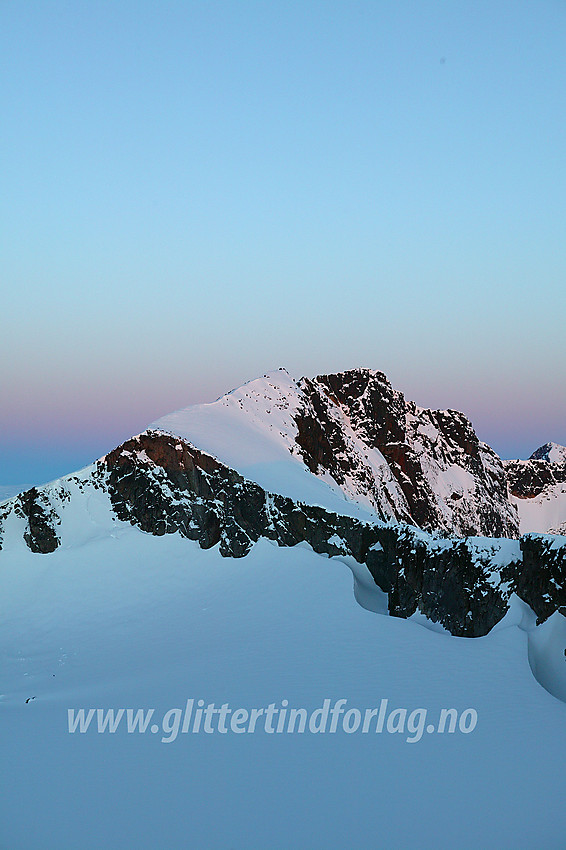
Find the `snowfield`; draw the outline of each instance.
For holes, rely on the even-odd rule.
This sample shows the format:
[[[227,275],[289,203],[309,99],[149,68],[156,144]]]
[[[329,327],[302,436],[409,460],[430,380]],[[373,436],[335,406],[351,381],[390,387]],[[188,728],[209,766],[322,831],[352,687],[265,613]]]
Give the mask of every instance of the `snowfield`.
[[[566,635],[559,614],[535,631],[530,610],[517,600],[505,619],[486,638],[463,639],[423,626],[424,617],[406,621],[383,615],[385,597],[370,581],[357,586],[370,612],[355,602],[351,572],[340,559],[317,556],[306,545],[283,550],[262,539],[245,559],[225,558],[177,535],[154,537],[115,520],[111,535],[94,534],[79,547],[37,557],[15,541],[3,565],[0,610],[1,751],[5,780],[0,801],[0,846],[15,850],[73,850],[183,848],[301,848],[521,848],[562,846],[566,825],[563,755],[566,738],[566,705],[538,684],[529,665],[546,659],[537,675],[555,690],[564,684]],[[478,725],[471,734],[427,734],[411,745],[402,734],[202,734],[182,735],[168,745],[156,734],[67,733],[67,708],[155,708],[157,713],[184,706],[188,698],[251,708],[287,699],[291,706],[319,707],[325,698],[348,700],[348,707],[370,708],[386,697],[391,707],[426,708],[432,717],[443,707],[478,710]]]

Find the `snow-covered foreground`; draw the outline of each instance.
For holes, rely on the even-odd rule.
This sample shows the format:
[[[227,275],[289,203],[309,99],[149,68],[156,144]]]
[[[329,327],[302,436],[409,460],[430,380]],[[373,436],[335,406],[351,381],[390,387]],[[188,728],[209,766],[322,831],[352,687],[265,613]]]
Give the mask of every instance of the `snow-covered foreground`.
[[[351,571],[339,560],[317,556],[307,548],[280,549],[262,539],[245,559],[226,559],[176,535],[157,538],[117,522],[114,535],[38,557],[19,545],[6,555],[0,577],[0,728],[3,783],[0,798],[0,847],[15,850],[234,848],[243,850],[329,848],[549,848],[563,846],[566,824],[564,764],[566,705],[547,692],[533,677],[528,660],[529,611],[519,603],[489,636],[471,641],[363,609],[354,599]],[[67,733],[67,708],[154,707],[159,714],[192,698],[236,707],[261,707],[287,698],[290,706],[316,708],[326,699],[348,699],[348,707],[371,708],[387,697],[390,707],[427,708],[431,716],[444,707],[477,709],[478,725],[471,734],[426,734],[416,743],[407,743],[405,734],[231,734],[181,734],[168,745],[156,734]],[[564,657],[559,622],[551,618],[531,640],[531,658],[542,667],[537,674],[560,686]],[[371,581],[358,597],[371,604]],[[376,588],[372,603],[379,610],[384,600]]]

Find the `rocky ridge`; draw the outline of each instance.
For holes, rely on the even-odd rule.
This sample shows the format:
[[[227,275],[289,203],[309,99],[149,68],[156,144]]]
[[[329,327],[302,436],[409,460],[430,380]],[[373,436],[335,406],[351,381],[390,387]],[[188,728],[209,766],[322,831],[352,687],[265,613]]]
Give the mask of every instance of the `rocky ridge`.
[[[23,536],[27,546],[36,553],[54,552],[62,543],[61,522],[77,485],[86,498],[93,489],[105,494],[116,517],[156,536],[177,532],[206,549],[216,545],[224,557],[244,557],[261,536],[283,547],[306,542],[319,554],[350,559],[366,566],[377,585],[389,595],[389,613],[405,618],[419,611],[457,636],[479,636],[487,633],[505,614],[513,591],[532,607],[541,622],[556,611],[566,614],[566,539],[528,535],[517,541],[478,538],[448,539],[430,534],[407,524],[362,521],[264,491],[261,487],[183,440],[160,432],[147,431],[123,444],[94,465],[80,478],[69,476],[53,488],[35,488],[2,505],[2,529],[13,514],[23,522]]]

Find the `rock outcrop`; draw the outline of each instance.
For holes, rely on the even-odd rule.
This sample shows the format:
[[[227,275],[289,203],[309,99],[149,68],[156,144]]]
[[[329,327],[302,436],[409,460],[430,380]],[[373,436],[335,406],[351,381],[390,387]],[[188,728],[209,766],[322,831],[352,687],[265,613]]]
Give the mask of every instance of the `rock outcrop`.
[[[508,500],[506,474],[502,461],[491,448],[479,440],[470,422],[463,414],[453,410],[442,411],[420,408],[393,388],[384,374],[367,369],[357,369],[337,374],[321,375],[313,380],[303,379],[300,384],[305,400],[295,416],[298,428],[296,440],[303,453],[304,461],[313,473],[327,472],[340,484],[348,483],[350,493],[367,496],[381,518],[408,522],[424,529],[452,536],[478,535],[515,538],[519,531],[517,510]],[[367,456],[371,451],[385,462],[387,475],[376,475],[375,462]]]
[[[510,495],[514,496],[520,499],[532,499],[553,485],[566,483],[566,449],[550,442],[536,450],[528,460],[509,460],[503,461],[507,476]],[[563,448],[563,452],[555,451]]]

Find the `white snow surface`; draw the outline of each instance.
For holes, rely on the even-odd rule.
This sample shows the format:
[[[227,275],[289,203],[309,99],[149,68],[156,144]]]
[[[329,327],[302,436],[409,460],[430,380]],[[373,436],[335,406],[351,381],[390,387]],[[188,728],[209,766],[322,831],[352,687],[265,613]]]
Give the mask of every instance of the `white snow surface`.
[[[39,557],[14,536],[4,553],[0,578],[0,747],[4,780],[0,803],[0,846],[15,850],[108,850],[200,847],[209,850],[278,850],[440,848],[560,847],[566,830],[563,754],[566,743],[566,705],[547,691],[566,693],[564,619],[557,615],[537,630],[531,610],[516,598],[506,618],[487,637],[473,640],[452,637],[419,615],[408,621],[382,615],[386,598],[361,571],[355,582],[357,605],[352,594],[352,575],[343,559],[317,556],[305,545],[285,550],[262,539],[245,559],[222,559],[217,548],[205,551],[177,534],[157,538],[110,517],[101,491],[89,495],[92,534],[86,534],[86,516],[77,517],[84,544]],[[412,745],[403,734],[243,734],[184,734],[168,745],[156,734],[67,733],[67,708],[154,707],[159,716],[172,707],[183,707],[189,698],[249,709],[288,700],[291,707],[318,708],[325,698],[348,700],[347,708],[375,707],[385,697],[391,709],[425,707],[434,718],[441,708],[476,708],[479,723],[473,734],[428,734]],[[533,667],[548,691],[535,681]]]

